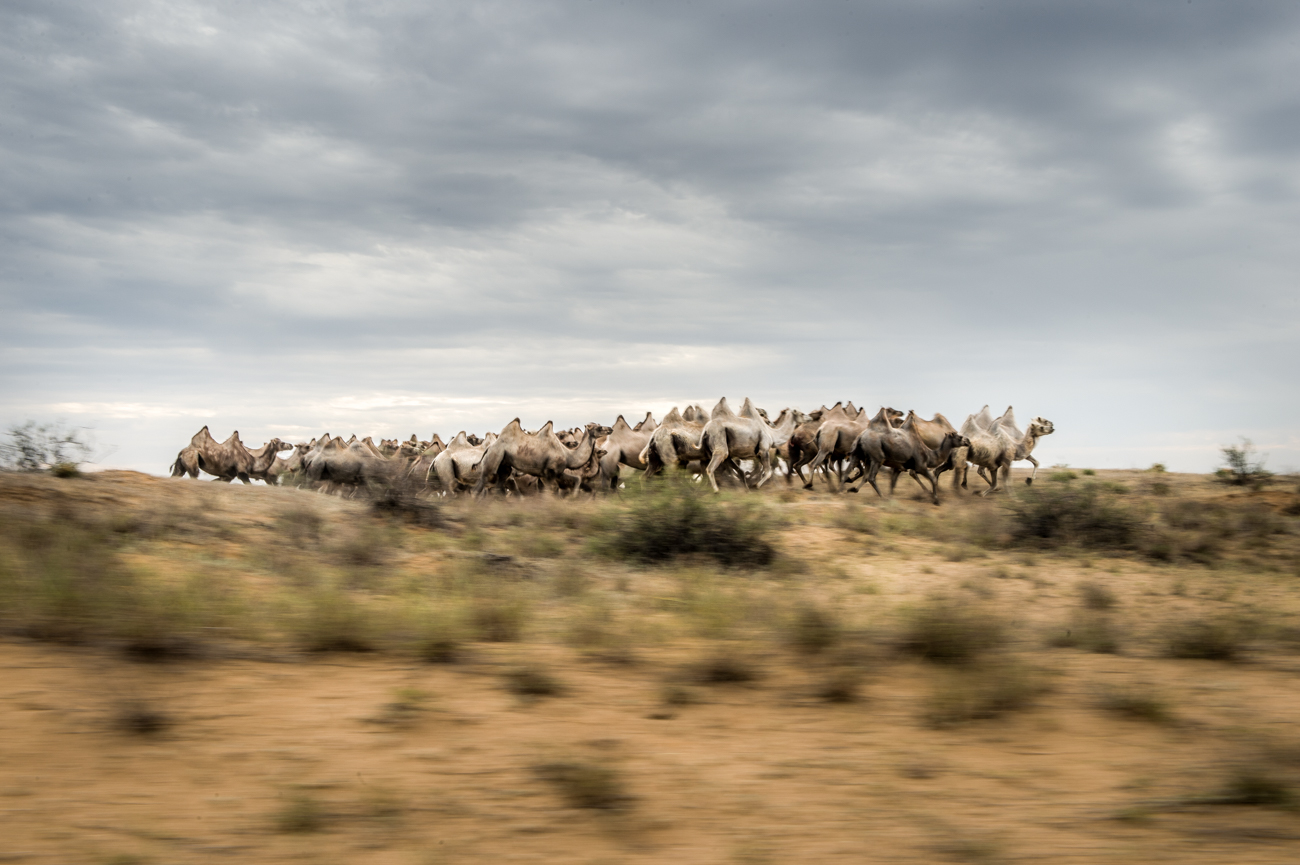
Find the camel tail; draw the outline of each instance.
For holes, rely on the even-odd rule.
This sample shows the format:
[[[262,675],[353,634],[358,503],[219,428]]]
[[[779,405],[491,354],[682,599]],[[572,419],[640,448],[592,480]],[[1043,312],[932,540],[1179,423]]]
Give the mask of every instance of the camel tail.
[[[180,455],[178,455],[170,470],[170,476],[174,478],[183,476],[185,472]]]

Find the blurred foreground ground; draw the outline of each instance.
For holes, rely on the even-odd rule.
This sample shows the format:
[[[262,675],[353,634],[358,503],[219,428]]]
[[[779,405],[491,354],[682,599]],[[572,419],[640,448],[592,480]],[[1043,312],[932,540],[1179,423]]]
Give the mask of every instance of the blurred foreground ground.
[[[1294,480],[1251,492],[1195,476],[1103,471],[1096,477],[1039,477],[1044,491],[1095,486],[1141,530],[1123,541],[1019,538],[1007,503],[945,493],[937,510],[905,479],[894,501],[788,489],[778,477],[758,496],[724,498],[740,528],[774,539],[776,555],[761,567],[727,567],[705,555],[645,565],[610,541],[630,519],[625,501],[450,502],[433,512],[391,513],[294,489],[242,488],[113,472],[75,479],[0,475],[0,580],[0,861],[43,863],[289,862],[408,863],[507,861],[604,862],[1294,862],[1300,859],[1300,541]]]

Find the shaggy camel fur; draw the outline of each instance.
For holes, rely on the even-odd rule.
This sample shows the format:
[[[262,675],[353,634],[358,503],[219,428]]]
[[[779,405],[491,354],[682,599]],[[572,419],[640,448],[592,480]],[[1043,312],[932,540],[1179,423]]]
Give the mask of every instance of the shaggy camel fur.
[[[619,415],[608,434],[597,441],[597,447],[607,452],[600,460],[600,476],[599,485],[609,489],[618,489],[620,469],[623,464],[633,469],[644,471],[647,467],[646,463],[641,459],[641,455],[657,427],[652,416],[648,413],[646,418],[634,428],[628,425],[623,416]]]
[[[172,477],[180,477],[186,474],[196,479],[200,470],[208,474],[214,475],[216,480],[229,483],[238,477],[245,484],[250,483],[250,472],[255,471],[256,459],[240,441],[238,431],[234,431],[226,441],[221,443],[215,442],[206,425],[192,437],[190,445],[179,453],[171,471]],[[277,451],[293,447],[274,438],[258,451],[262,458],[269,447],[270,456],[260,468],[263,473],[269,468]]]
[[[903,416],[901,412],[890,407],[882,407],[875,416],[867,419],[863,410],[854,415],[846,415],[844,419],[834,418],[829,420],[820,427],[816,436],[817,453],[809,465],[810,475],[804,489],[812,489],[814,472],[819,468],[824,468],[828,485],[832,485],[829,464],[833,461],[839,464],[838,480],[841,488],[845,481],[844,460],[848,459],[859,436],[868,429],[885,431],[895,426],[895,421]]]
[[[933,470],[948,461],[954,448],[968,445],[968,440],[955,430],[944,432],[938,447],[933,449],[927,446],[915,422],[919,419],[912,412],[901,427],[867,428],[859,437],[852,448],[850,474],[859,462],[866,463],[865,480],[881,496],[876,477],[881,467],[888,466],[891,470],[890,491],[894,495],[898,478],[906,470],[920,486],[918,474],[924,475],[930,483],[930,494],[934,504],[938,506],[937,478]]]
[[[709,457],[705,473],[715,493],[719,491],[716,479],[716,471],[725,461],[754,460],[757,479],[745,478],[746,487],[759,488],[772,474],[771,451],[776,447],[787,442],[795,427],[795,415],[789,408],[783,410],[776,426],[769,425],[747,397],[739,413],[733,412],[724,396],[712,411],[710,419],[703,429],[695,448]]]
[[[484,495],[490,477],[499,491],[505,492],[505,484],[512,470],[536,476],[543,484],[552,483],[558,488],[566,488],[566,481],[562,479],[566,469],[580,469],[590,461],[594,452],[598,452],[595,443],[596,437],[591,430],[585,431],[582,440],[576,448],[568,448],[554,435],[552,422],[548,421],[538,433],[527,433],[516,418],[504,428],[496,440],[487,448],[479,465],[480,475],[474,489],[475,497]]]
[[[479,471],[475,467],[481,460],[485,451],[496,438],[495,434],[488,433],[485,439],[474,445],[465,431],[460,431],[432,460],[426,472],[426,484],[432,484],[448,496],[453,496],[468,489],[478,481]]]

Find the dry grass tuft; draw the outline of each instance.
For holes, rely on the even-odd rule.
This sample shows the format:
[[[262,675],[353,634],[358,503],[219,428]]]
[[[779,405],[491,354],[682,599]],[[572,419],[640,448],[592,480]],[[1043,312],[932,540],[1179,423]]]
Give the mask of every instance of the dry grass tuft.
[[[557,696],[563,693],[563,687],[556,678],[540,666],[534,665],[526,665],[509,670],[505,675],[506,687],[513,694],[523,697]]]
[[[1170,629],[1166,654],[1173,658],[1236,661],[1241,659],[1253,630],[1247,622],[1228,618],[1201,619],[1186,620]]]
[[[325,810],[319,801],[304,793],[298,793],[293,795],[275,815],[274,824],[278,831],[285,833],[303,834],[317,832],[324,829],[326,820]]]
[[[1006,642],[1006,626],[1000,618],[982,609],[943,599],[934,599],[912,611],[906,622],[900,645],[902,649],[924,659],[940,663],[968,663]]]
[[[1002,659],[972,666],[955,675],[946,676],[936,685],[924,707],[923,718],[927,725],[935,727],[947,727],[966,722],[996,718],[1011,712],[1027,709],[1048,689],[1041,673],[1013,660]]]
[[[536,774],[556,788],[570,806],[575,808],[605,810],[624,810],[632,805],[633,799],[625,790],[625,785],[614,767],[582,760],[546,762],[535,767]]]
[[[1160,695],[1147,686],[1140,687],[1132,686],[1118,687],[1110,686],[1100,689],[1096,704],[1105,711],[1124,717],[1160,724],[1167,724],[1173,722],[1173,716],[1167,701]]]

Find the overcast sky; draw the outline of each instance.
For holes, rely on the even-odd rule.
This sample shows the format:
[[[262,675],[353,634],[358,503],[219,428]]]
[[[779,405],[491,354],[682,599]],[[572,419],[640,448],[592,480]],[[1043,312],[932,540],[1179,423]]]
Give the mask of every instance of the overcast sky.
[[[162,473],[200,425],[255,445],[273,435],[298,441],[324,431],[391,437],[501,428],[510,418],[567,425],[749,395],[770,411],[846,400],[962,419],[985,404],[1052,419],[1058,432],[1039,445],[1044,464],[1211,470],[1221,445],[1249,435],[1277,470],[1300,466],[1300,3],[1188,0],[812,2],[243,2],[6,0],[0,7],[0,423],[51,419],[94,429],[108,465]]]

